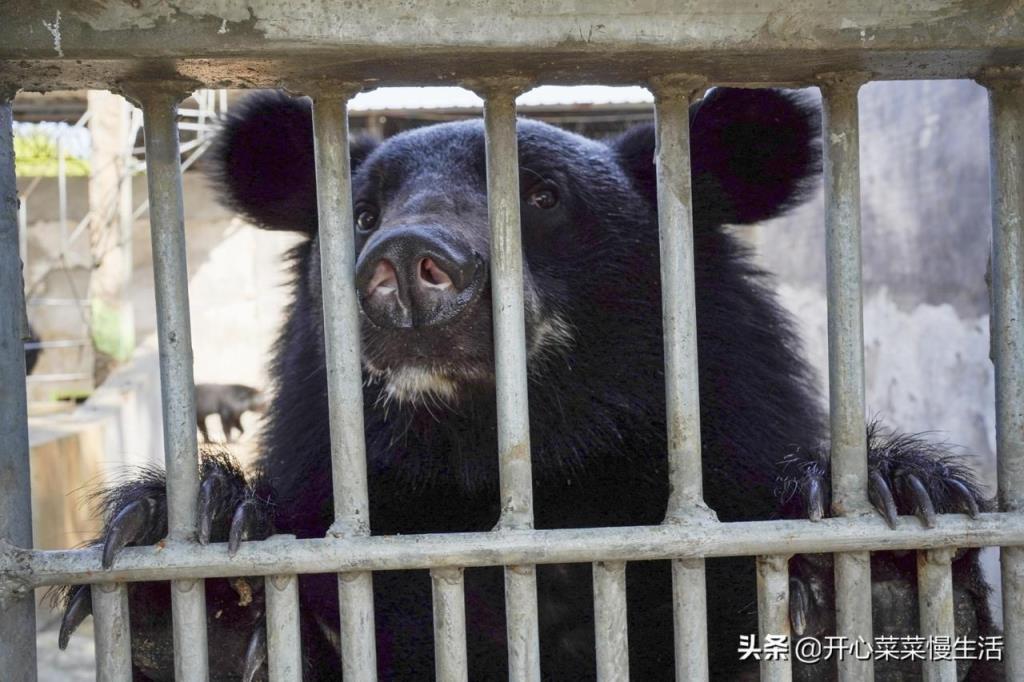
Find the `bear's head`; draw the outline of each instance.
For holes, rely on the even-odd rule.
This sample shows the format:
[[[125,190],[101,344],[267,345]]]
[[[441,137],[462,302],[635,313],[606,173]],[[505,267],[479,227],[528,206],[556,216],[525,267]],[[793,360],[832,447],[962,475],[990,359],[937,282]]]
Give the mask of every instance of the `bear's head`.
[[[356,138],[352,148],[353,227],[357,252],[356,284],[361,310],[363,365],[385,399],[413,405],[428,398],[451,404],[480,390],[493,391],[493,349],[484,130],[479,119],[416,128],[381,142]],[[641,125],[610,141],[593,141],[539,121],[518,121],[520,212],[523,238],[526,335],[531,380],[543,379],[554,385],[604,373],[594,387],[607,387],[610,372],[660,372],[660,305],[653,125]],[[778,91],[718,88],[691,108],[691,142],[695,236],[698,241],[698,284],[709,268],[704,261],[731,253],[728,243],[706,242],[726,224],[750,223],[771,217],[800,201],[817,171],[817,113],[803,98]],[[249,97],[228,119],[214,151],[216,176],[228,204],[264,228],[294,230],[309,234],[308,248],[297,267],[313,316],[320,316],[320,262],[311,113],[308,101],[277,93],[262,93]],[[312,336],[320,333],[320,322],[303,326]],[[300,341],[319,348],[318,338]]]

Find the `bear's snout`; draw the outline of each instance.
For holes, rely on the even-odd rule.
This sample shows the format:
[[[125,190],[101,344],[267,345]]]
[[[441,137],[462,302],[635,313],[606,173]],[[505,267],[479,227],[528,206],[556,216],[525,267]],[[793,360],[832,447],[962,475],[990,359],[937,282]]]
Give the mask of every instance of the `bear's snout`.
[[[484,288],[487,270],[482,256],[457,238],[438,227],[417,225],[392,228],[377,233],[366,245],[357,262],[356,283],[360,303],[364,313],[377,327],[398,329],[441,325],[454,319],[467,309]]]

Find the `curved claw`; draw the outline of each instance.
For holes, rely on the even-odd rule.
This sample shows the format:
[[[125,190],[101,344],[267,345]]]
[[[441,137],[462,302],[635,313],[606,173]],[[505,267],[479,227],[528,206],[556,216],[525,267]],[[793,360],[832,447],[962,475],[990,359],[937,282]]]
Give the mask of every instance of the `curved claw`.
[[[91,589],[87,584],[76,587],[63,615],[59,631],[58,644],[60,650],[65,650],[73,633],[87,616],[91,615]]]
[[[906,474],[905,479],[907,485],[915,502],[915,506],[919,517],[927,528],[933,528],[936,524],[936,514],[931,497],[926,488],[919,478],[913,474]]]
[[[216,504],[216,498],[224,482],[223,477],[216,475],[211,475],[203,480],[200,488],[198,502],[198,543],[205,545],[209,543]]]
[[[266,662],[267,658],[266,632],[264,625],[260,624],[254,631],[251,636],[248,644],[245,656],[245,664],[242,679],[243,682],[252,682],[256,675]]]
[[[793,634],[799,637],[803,636],[807,631],[808,614],[810,607],[810,595],[805,584],[800,580],[791,578],[789,583],[790,591],[789,610],[791,627]]]
[[[255,519],[255,503],[250,499],[244,501],[237,507],[233,516],[229,534],[229,538],[228,547],[229,555],[233,556],[238,550],[240,543],[248,537]]]
[[[808,518],[812,521],[820,521],[824,516],[824,495],[822,483],[820,478],[815,477],[808,480],[806,494],[807,512]]]
[[[109,569],[112,565],[117,553],[126,546],[141,539],[149,522],[151,513],[151,503],[148,499],[134,500],[124,507],[113,519],[110,523],[108,532],[104,541],[102,557],[102,565],[104,569]]]
[[[972,518],[977,518],[980,513],[976,498],[964,484],[957,480],[952,478],[947,481],[947,485],[949,486],[953,493],[954,498],[960,503],[960,507],[966,510],[966,513]]]
[[[876,508],[883,516],[891,528],[895,528],[897,521],[898,513],[894,497],[889,485],[878,471],[871,471],[869,478],[869,498]]]

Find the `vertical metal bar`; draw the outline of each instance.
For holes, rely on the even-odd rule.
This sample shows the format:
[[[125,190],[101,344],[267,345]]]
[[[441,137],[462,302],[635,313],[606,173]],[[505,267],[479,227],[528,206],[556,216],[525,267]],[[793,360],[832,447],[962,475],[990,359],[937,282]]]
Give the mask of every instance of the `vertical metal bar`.
[[[867,446],[866,442],[860,228],[858,92],[862,79],[852,75],[827,78],[822,84],[823,104],[823,143],[825,180],[830,401],[832,489],[832,512],[838,516],[871,513],[867,494]],[[872,642],[871,600],[863,597],[871,592],[870,559],[868,551],[835,555],[837,632],[853,641]],[[873,680],[872,661],[848,656],[839,661],[840,680]]]
[[[619,561],[593,563],[593,569],[597,678],[598,682],[626,682],[629,678],[629,656],[627,618],[626,575],[626,563]]]
[[[19,197],[17,213],[19,240],[19,253],[23,267],[28,262],[28,230],[27,207],[27,197]]]
[[[757,556],[758,627],[761,646],[765,647],[769,636],[784,637],[784,641],[792,643],[790,634],[788,556]],[[786,655],[774,657],[762,655],[760,668],[761,682],[789,682],[792,678],[792,658],[788,651]]]
[[[996,432],[999,501],[1002,511],[1024,511],[1024,75],[1018,71],[986,82],[990,96],[992,212],[993,218],[992,279],[993,354],[995,367]],[[1024,547],[1004,547],[1001,552],[1004,626],[1006,646],[1006,679],[1024,679]]]
[[[524,529],[533,527],[533,501],[527,385],[522,252],[519,205],[518,152],[515,98],[518,88],[514,83],[497,83],[485,89],[484,117],[486,138],[486,163],[491,255],[490,271],[492,288],[501,508],[500,529]],[[539,640],[535,568],[531,566],[510,566],[505,568],[507,630],[509,651],[509,678],[515,682],[540,679]]]
[[[313,117],[319,221],[319,239],[324,315],[326,365],[328,390],[335,521],[330,533],[339,536],[357,536],[370,534],[362,395],[362,379],[358,307],[354,285],[355,250],[352,217],[347,109],[346,103],[351,91],[317,94],[313,102]],[[341,638],[343,677],[348,680],[371,680],[376,678],[376,658],[372,574],[367,571],[339,575],[339,595],[341,607]]]
[[[182,183],[176,114],[181,95],[178,91],[147,89],[139,93],[143,111],[150,219],[157,315],[166,477],[169,542],[194,542],[196,530],[197,495],[199,480],[195,416],[193,366],[189,310]],[[206,680],[208,672],[205,594],[205,583],[201,580],[178,580],[171,583],[176,680]]]
[[[954,602],[951,563],[955,549],[950,548],[918,552],[918,592],[920,627],[920,634],[931,639],[935,637],[946,637],[951,643],[955,635]],[[939,659],[930,655],[923,662],[924,682],[957,682],[956,662],[952,657]]]
[[[97,672],[97,682],[132,682],[132,672],[129,609],[127,586],[121,582],[91,586],[91,599],[94,622],[94,631]]]
[[[435,649],[435,679],[447,682],[468,681],[468,667],[463,569],[459,568],[437,568],[431,570],[433,603],[433,614]]]
[[[302,661],[299,616],[298,581],[296,575],[276,575],[265,578],[267,643],[268,665],[270,682],[300,682],[302,678]]]
[[[703,503],[698,380],[689,118],[690,102],[704,85],[703,80],[688,75],[655,79],[651,84],[655,97],[656,139],[656,161],[665,360],[668,459],[670,490],[665,523],[674,523],[683,520],[713,520],[713,516]],[[703,559],[673,561],[673,601],[674,607],[676,678],[679,682],[708,679],[705,570]]]
[[[58,129],[56,144],[57,162],[59,226],[61,255],[65,254],[68,247],[68,238],[67,211],[68,207],[66,165],[66,153],[63,129]]]
[[[18,241],[18,200],[14,162],[12,101],[15,91],[0,87],[0,541],[24,548],[32,547],[32,520],[31,487],[24,349],[22,335],[24,300]],[[26,589],[0,599],[0,671],[18,671],[29,682],[36,680],[35,605],[33,590]]]

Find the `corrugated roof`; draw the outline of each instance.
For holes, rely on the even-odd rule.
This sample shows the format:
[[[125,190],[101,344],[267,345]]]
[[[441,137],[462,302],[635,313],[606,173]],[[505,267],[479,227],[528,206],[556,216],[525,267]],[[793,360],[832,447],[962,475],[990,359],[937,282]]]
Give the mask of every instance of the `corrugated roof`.
[[[482,100],[471,91],[458,87],[387,87],[356,95],[348,106],[351,111],[373,111],[482,108]],[[604,105],[643,104],[653,102],[653,97],[647,89],[637,86],[623,87],[601,86],[540,86],[517,98],[517,105],[522,108],[585,105]]]

